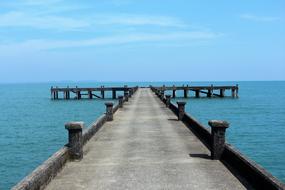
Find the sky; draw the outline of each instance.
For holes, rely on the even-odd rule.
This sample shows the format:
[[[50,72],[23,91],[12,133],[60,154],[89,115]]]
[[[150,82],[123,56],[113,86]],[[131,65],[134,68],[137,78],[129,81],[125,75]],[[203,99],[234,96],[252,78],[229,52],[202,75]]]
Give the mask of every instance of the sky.
[[[88,0],[82,1],[75,0],[0,0],[0,83],[64,81],[221,81],[266,80],[285,80],[285,0],[221,0],[217,1],[209,0]]]

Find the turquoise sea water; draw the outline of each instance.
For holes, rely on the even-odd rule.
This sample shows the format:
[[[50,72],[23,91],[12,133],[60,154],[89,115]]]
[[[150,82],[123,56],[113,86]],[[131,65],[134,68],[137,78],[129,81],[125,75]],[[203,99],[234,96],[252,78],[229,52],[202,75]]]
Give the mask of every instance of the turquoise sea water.
[[[201,99],[192,98],[186,99],[187,103],[186,110],[192,115],[206,126],[209,119],[222,119],[230,122],[231,126],[228,130],[227,137],[228,141],[249,157],[264,167],[274,175],[284,182],[285,182],[285,100],[285,82],[202,82],[195,83],[181,82],[177,83],[169,82],[164,83],[70,83],[66,84],[62,83],[52,84],[10,84],[0,85],[0,144],[1,148],[0,153],[0,189],[9,189],[44,161],[67,142],[67,132],[64,128],[64,123],[71,121],[85,121],[86,127],[105,111],[104,102],[109,100],[84,100],[54,101],[50,100],[50,86],[93,86],[122,86],[126,84],[133,86],[137,85],[141,86],[169,84],[211,85],[210,84],[224,85],[228,84],[233,85],[240,84],[239,99],[225,98],[199,98]],[[182,96],[182,92],[176,94]],[[111,97],[111,93],[106,96]],[[193,96],[193,92],[189,93]]]

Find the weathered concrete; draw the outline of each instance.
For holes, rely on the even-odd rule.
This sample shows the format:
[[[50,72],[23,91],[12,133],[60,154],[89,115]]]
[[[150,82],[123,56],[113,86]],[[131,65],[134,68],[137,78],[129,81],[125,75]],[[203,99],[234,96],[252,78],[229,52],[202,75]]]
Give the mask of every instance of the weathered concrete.
[[[221,157],[224,151],[225,143],[225,132],[228,127],[229,127],[229,123],[225,121],[212,120],[208,123],[211,127],[212,143],[211,154],[211,158],[217,160],[219,160]]]
[[[120,109],[114,116],[114,120],[105,124],[103,128],[88,142],[84,148],[84,159],[79,162],[68,162],[64,168],[57,176],[47,187],[48,190],[65,189],[166,189],[246,189],[219,160],[211,160],[209,151],[200,141],[197,137],[192,134],[162,102],[151,93],[150,89],[139,89],[132,99],[125,103],[124,108]]]
[[[82,122],[71,122],[65,124],[65,128],[68,130],[69,136],[68,134],[69,141],[68,145],[69,149],[69,154],[71,159],[74,160],[81,160],[83,157],[83,145],[82,130],[84,127],[84,123]]]

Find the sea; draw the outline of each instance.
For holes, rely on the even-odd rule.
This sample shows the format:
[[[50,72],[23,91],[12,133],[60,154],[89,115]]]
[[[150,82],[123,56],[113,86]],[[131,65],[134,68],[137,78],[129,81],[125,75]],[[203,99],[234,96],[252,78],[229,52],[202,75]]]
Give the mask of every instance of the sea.
[[[64,127],[65,123],[71,121],[83,121],[87,129],[105,110],[105,101],[115,101],[111,99],[111,93],[106,94],[107,99],[79,100],[51,100],[50,86],[67,87],[65,86],[73,87],[77,86],[81,87],[118,86],[147,86],[151,85],[155,86],[168,85],[239,85],[239,98],[230,98],[231,92],[225,93],[230,97],[220,98],[208,98],[204,97],[198,98],[194,98],[194,92],[189,92],[190,98],[183,99],[183,92],[177,92],[177,98],[171,100],[174,102],[182,100],[186,100],[186,111],[206,127],[208,127],[208,121],[214,119],[225,120],[230,123],[226,136],[228,142],[248,157],[256,162],[263,167],[280,180],[285,183],[285,81],[261,81],[255,82],[249,81],[213,82],[185,82],[73,82],[21,84],[0,84],[0,184],[0,190],[10,189],[60,148],[67,143],[67,132]]]

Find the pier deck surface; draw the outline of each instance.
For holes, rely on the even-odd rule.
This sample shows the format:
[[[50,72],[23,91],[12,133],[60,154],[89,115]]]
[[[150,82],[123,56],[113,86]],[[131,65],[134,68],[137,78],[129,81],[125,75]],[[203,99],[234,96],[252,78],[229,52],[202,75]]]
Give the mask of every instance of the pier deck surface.
[[[150,89],[138,89],[134,97],[124,104],[124,108],[118,110],[114,117],[114,121],[106,123],[102,128],[84,147],[84,158],[79,162],[68,162],[60,173],[51,182],[45,189],[51,190],[96,189],[194,189],[246,189],[234,175],[219,161],[214,161],[209,158],[210,152],[191,131],[188,130],[182,122],[178,121],[176,116],[152,93]]]

